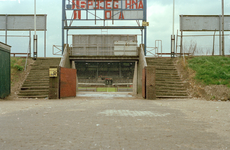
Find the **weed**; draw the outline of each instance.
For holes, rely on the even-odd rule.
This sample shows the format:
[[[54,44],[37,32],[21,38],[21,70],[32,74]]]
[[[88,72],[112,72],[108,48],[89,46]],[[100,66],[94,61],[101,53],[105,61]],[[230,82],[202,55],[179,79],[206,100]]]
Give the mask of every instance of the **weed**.
[[[15,57],[11,57],[11,68],[13,69],[14,68],[18,70],[19,71],[23,71],[24,67],[23,66],[25,63],[25,59]]]
[[[24,67],[19,65],[15,65],[14,68],[15,68],[19,71],[22,71]]]

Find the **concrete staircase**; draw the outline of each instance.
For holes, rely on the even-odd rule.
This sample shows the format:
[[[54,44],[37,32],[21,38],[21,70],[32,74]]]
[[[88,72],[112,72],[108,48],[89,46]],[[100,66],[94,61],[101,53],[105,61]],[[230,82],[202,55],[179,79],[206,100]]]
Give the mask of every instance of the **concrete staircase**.
[[[147,60],[147,65],[152,65],[156,67],[156,97],[159,98],[188,98],[188,95],[183,83],[182,82],[180,78],[173,62],[173,59],[169,58],[146,58]]]
[[[38,58],[32,66],[32,67],[29,74],[24,82],[18,95],[19,98],[46,98],[48,97],[49,87],[49,80],[48,71],[50,66],[58,66],[60,62],[61,59],[59,58]]]

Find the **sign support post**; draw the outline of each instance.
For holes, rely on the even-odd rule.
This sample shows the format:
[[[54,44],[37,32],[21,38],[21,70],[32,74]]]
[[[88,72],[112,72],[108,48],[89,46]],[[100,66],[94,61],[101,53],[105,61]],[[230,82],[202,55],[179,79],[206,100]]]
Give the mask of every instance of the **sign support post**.
[[[225,28],[224,27],[224,22],[225,24],[224,19],[224,0],[222,0],[222,56],[225,56],[225,39],[224,35],[225,37],[224,32]]]

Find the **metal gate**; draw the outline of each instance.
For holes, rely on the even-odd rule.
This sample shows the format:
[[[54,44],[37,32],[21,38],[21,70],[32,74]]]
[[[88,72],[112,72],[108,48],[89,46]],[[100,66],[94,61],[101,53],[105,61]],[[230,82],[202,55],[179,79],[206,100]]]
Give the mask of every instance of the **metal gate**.
[[[1,42],[0,43],[0,98],[4,98],[10,94],[11,90],[11,76],[10,59],[10,54],[11,46],[5,44]]]

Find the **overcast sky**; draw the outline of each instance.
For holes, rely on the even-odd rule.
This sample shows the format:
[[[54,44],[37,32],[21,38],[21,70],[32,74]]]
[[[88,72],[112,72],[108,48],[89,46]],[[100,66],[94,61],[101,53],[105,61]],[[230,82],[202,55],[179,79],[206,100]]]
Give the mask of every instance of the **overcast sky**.
[[[173,0],[148,0],[148,22],[150,22],[150,26],[148,28],[148,40],[147,47],[154,47],[155,40],[163,40],[163,52],[170,52],[170,37],[172,33],[172,16]],[[48,24],[47,39],[47,56],[52,56],[52,45],[61,45],[61,16],[62,0],[37,0],[37,14],[47,14],[48,18],[47,26]],[[221,15],[221,0],[176,0],[175,34],[179,27],[179,14],[190,15]],[[0,0],[0,14],[34,14],[34,0]],[[8,44],[12,46],[12,52],[18,53],[22,52],[26,52],[28,48],[28,38],[8,38]],[[204,40],[207,42],[200,43],[204,37],[200,38],[189,38],[185,39],[185,43],[189,46],[191,40],[197,42],[199,47],[212,47],[212,38],[210,37]],[[39,40],[39,47],[38,56],[41,57],[44,55],[43,48],[43,32],[38,32]],[[140,34],[140,31],[136,30],[132,30],[128,32],[124,32],[124,29],[119,31],[109,31],[109,34]],[[230,15],[230,0],[225,0],[225,15]],[[71,34],[85,34],[83,33],[91,34],[89,33],[101,34],[101,31],[78,31]],[[230,53],[228,42],[230,40],[230,36],[225,38],[226,40],[226,53]],[[28,34],[28,32],[8,32],[8,34],[13,34],[22,35]],[[0,41],[4,42],[5,41],[4,37],[0,36]],[[216,40],[216,47],[218,50],[218,40]],[[0,32],[1,35],[4,35],[4,32]]]

